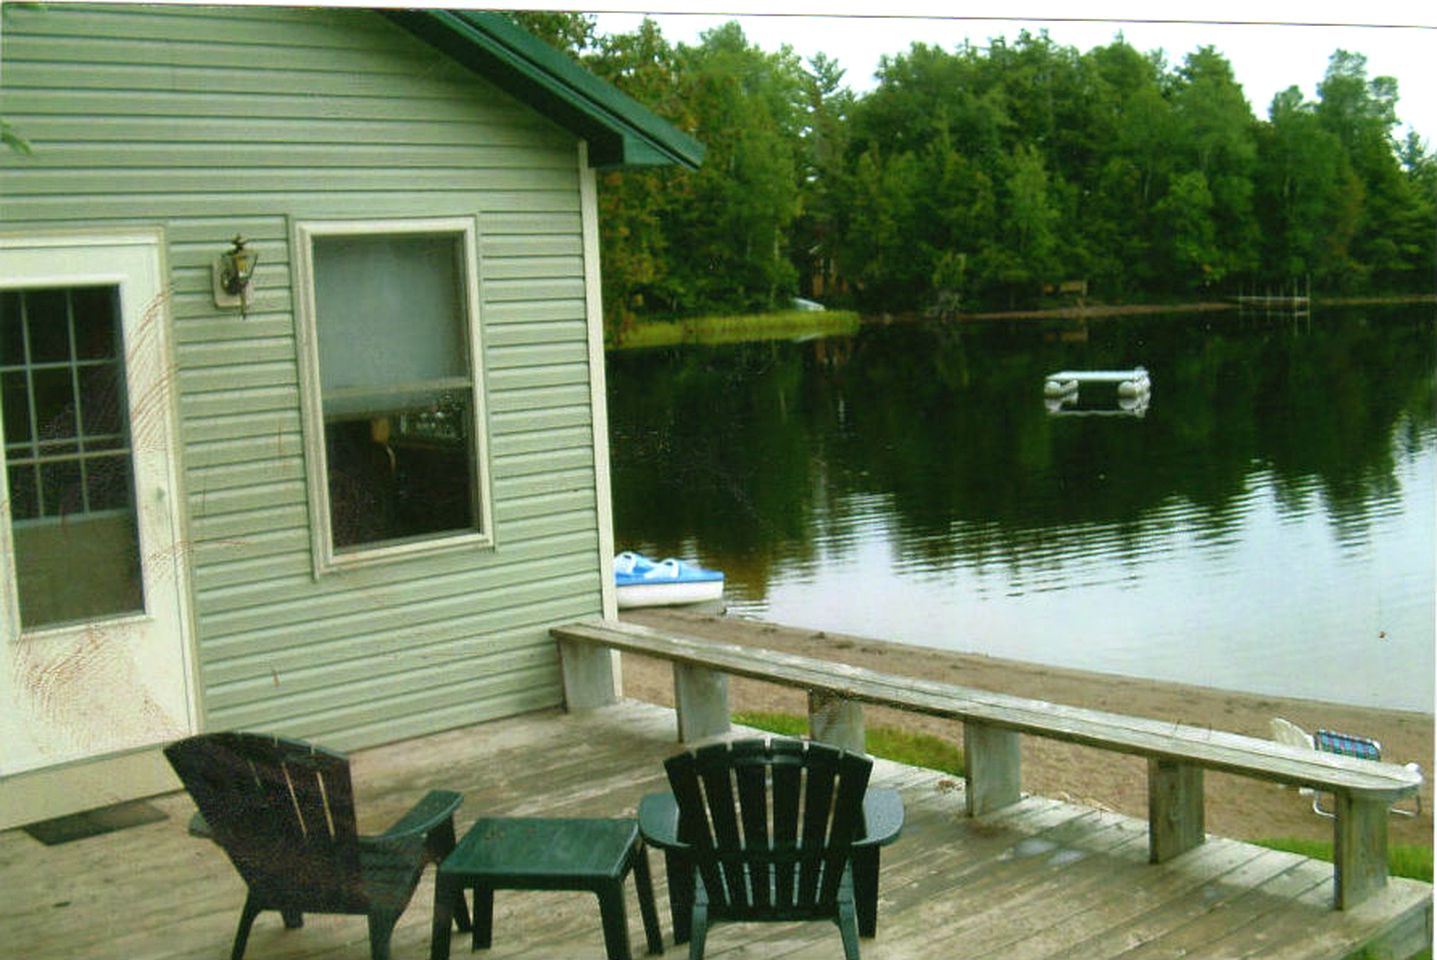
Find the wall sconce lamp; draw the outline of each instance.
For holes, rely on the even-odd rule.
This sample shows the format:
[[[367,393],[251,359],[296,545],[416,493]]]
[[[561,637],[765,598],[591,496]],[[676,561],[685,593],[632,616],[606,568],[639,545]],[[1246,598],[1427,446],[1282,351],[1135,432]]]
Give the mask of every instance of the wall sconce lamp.
[[[237,234],[232,241],[232,248],[215,260],[212,269],[214,300],[217,307],[239,307],[243,316],[253,300],[253,274],[260,255],[245,245],[249,242]]]

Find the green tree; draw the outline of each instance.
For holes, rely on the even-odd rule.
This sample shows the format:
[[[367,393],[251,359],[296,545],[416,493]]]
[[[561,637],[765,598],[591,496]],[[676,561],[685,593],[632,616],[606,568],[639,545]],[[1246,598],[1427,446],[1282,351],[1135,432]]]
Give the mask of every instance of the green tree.
[[[1002,230],[981,256],[990,283],[1006,292],[1008,306],[1015,306],[1025,295],[1032,296],[1052,273],[1056,213],[1050,200],[1048,176],[1042,157],[1034,147],[1020,145],[1014,151],[1006,167],[1002,205]]]
[[[1039,33],[947,50],[920,42],[880,61],[877,88],[860,98],[844,87],[842,67],[824,55],[802,65],[787,47],[769,54],[751,45],[735,23],[705,34],[698,45],[670,47],[650,22],[631,36],[600,39],[589,61],[602,74],[709,145],[708,161],[699,173],[631,172],[601,181],[607,317],[616,324],[655,314],[764,309],[796,292],[846,297],[870,312],[1018,306],[1036,300],[1045,281],[1084,277],[1097,297],[1110,301],[1213,294],[1249,282],[1284,284],[1306,275],[1322,290],[1431,289],[1437,164],[1419,139],[1395,143],[1397,87],[1389,78],[1368,79],[1363,57],[1338,50],[1310,104],[1293,88],[1274,99],[1267,121],[1256,121],[1227,60],[1212,46],[1199,47],[1173,69],[1159,52],[1141,53],[1120,37],[1082,54]]]
[[[594,46],[597,37],[595,17],[589,14],[574,12],[540,11],[506,11],[505,14],[532,34],[546,43],[577,58],[586,50]]]
[[[1139,296],[1160,286],[1162,270],[1152,254],[1156,233],[1151,207],[1164,193],[1175,159],[1172,149],[1175,129],[1171,106],[1163,94],[1164,68],[1160,56],[1142,54],[1119,37],[1109,44],[1089,51],[1082,59],[1091,109],[1088,114],[1094,143],[1088,174],[1079,186],[1085,198],[1078,227],[1085,239],[1092,287],[1113,298]]]
[[[985,277],[981,255],[985,242],[1000,221],[998,193],[993,178],[979,162],[960,152],[946,128],[941,128],[922,154],[914,220],[910,229],[924,236],[918,247],[908,246],[909,256],[922,256],[918,266],[928,271],[933,295],[930,307],[937,312],[952,312],[960,303],[969,306],[981,302]],[[921,295],[922,287],[909,292],[910,296]],[[904,245],[900,237],[898,244],[900,256]]]
[[[1392,130],[1397,124],[1398,83],[1390,77],[1367,78],[1365,56],[1338,49],[1333,55],[1323,80],[1319,85],[1315,114],[1325,128],[1337,137],[1363,190],[1363,201],[1352,245],[1351,268],[1342,279],[1347,289],[1402,289],[1430,280],[1431,223],[1424,219],[1424,204],[1411,179],[1403,174]]]
[[[1431,227],[1437,220],[1437,157],[1429,150],[1425,141],[1412,129],[1399,148],[1399,158],[1409,185],[1412,202],[1412,220],[1417,226],[1417,235],[1413,260],[1418,266],[1409,289],[1430,290],[1437,288],[1437,276],[1432,275],[1437,269],[1437,234]],[[1426,277],[1423,276],[1422,264],[1427,264]]]
[[[904,152],[890,159],[874,144],[857,159],[851,182],[847,219],[840,246],[840,270],[853,283],[858,302],[868,310],[882,311],[915,309],[931,274],[913,254],[910,241],[915,201],[922,179],[920,167],[912,153]]]
[[[659,168],[606,173],[598,177],[598,195],[601,259],[604,281],[605,328],[612,337],[650,311],[672,312],[684,296],[670,270],[668,224],[669,212],[686,198],[690,182],[688,172]],[[694,119],[686,109],[675,79],[678,68],[674,49],[666,42],[656,22],[646,18],[633,33],[602,37],[584,62],[589,68],[689,133],[693,131]]]
[[[694,119],[694,134],[708,146],[704,166],[692,176],[685,203],[675,206],[669,218],[670,268],[684,297],[673,305],[679,313],[710,309],[748,311],[766,309],[794,294],[798,279],[788,251],[789,230],[799,211],[799,140],[805,84],[802,66],[789,47],[769,55],[749,43],[736,21],[704,33],[697,48],[680,45],[676,53],[683,98]]]
[[[1311,278],[1322,289],[1350,270],[1350,248],[1361,210],[1362,190],[1337,136],[1325,128],[1296,86],[1276,95],[1269,110],[1269,122],[1260,128],[1258,137],[1259,159],[1255,178],[1258,195],[1264,199],[1263,238],[1261,280],[1280,285],[1298,277]]]
[[[1214,265],[1221,261],[1223,253],[1219,244],[1213,214],[1215,203],[1205,174],[1200,171],[1193,171],[1174,176],[1167,195],[1154,206],[1154,218],[1163,238],[1157,247],[1163,255],[1166,272],[1174,286],[1180,289],[1198,290],[1212,283],[1218,270]]]
[[[831,299],[842,296],[837,268],[839,231],[849,186],[846,159],[850,135],[849,119],[855,97],[842,83],[844,71],[836,61],[820,53],[809,61],[803,84],[803,120],[800,133],[799,172],[800,211],[794,222],[790,250],[799,275],[800,290],[806,295]]]
[[[1176,77],[1171,98],[1177,143],[1184,154],[1184,168],[1203,174],[1211,199],[1210,215],[1215,245],[1211,259],[1205,264],[1204,283],[1211,284],[1231,275],[1251,274],[1257,269],[1259,233],[1253,206],[1253,178],[1256,166],[1256,126],[1251,109],[1233,75],[1230,64],[1210,45],[1189,54]]]

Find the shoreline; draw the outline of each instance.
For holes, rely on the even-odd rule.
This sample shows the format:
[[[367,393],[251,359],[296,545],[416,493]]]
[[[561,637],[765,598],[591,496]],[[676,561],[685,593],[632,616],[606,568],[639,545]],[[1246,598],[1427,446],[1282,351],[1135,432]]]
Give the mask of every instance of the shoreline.
[[[959,323],[982,323],[1023,320],[1075,320],[1098,319],[1126,316],[1146,316],[1164,314],[1189,314],[1240,311],[1241,305],[1233,299],[1170,304],[1113,304],[1091,303],[1071,304],[1066,306],[1003,311],[957,312],[947,319]],[[1396,306],[1429,303],[1437,303],[1437,294],[1425,294],[1355,297],[1311,297],[1310,309],[1362,306]],[[864,323],[898,322],[906,318],[865,315]]]
[[[1423,767],[1422,816],[1389,819],[1390,839],[1397,843],[1433,845],[1432,792],[1434,725],[1433,714],[1404,710],[1389,710],[1264,695],[1054,667],[778,625],[732,617],[661,608],[624,611],[621,620],[730,643],[789,652],[907,676],[944,681],[985,690],[1267,738],[1272,717],[1282,717],[1311,732],[1319,727],[1372,737],[1383,743],[1384,759],[1399,763],[1415,761]],[[1035,737],[1022,740],[1023,788],[1027,792],[1083,803],[1137,817],[1148,813],[1145,760]],[[1309,798],[1278,785],[1209,771],[1207,775],[1207,831],[1243,840],[1284,837],[1332,841],[1331,821],[1313,814]],[[730,677],[730,700],[734,710],[773,710],[806,715],[807,703],[804,691]],[[672,672],[668,663],[625,654],[623,673],[626,696],[672,707]],[[961,745],[961,726],[945,720],[870,706],[864,710],[868,726],[895,726],[926,732]]]
[[[605,350],[614,352],[694,344],[718,344],[790,339],[804,335],[851,334],[861,326],[911,322],[933,319],[917,313],[885,314],[864,314],[851,308],[837,307],[821,311],[782,310],[748,315],[704,315],[681,319],[651,319],[638,322],[632,329],[605,342]],[[1051,307],[1002,311],[958,312],[942,319],[960,324],[1014,321],[1059,321],[1170,314],[1193,314],[1240,311],[1240,303],[1230,300],[1164,304],[1124,304],[1082,303]],[[1401,295],[1352,297],[1313,297],[1310,308],[1400,305],[1437,303],[1437,294],[1409,294]]]

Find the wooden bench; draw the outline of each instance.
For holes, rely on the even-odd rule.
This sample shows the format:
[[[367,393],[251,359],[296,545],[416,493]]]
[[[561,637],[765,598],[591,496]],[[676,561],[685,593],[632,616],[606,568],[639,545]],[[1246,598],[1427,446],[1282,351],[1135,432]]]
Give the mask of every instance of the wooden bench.
[[[611,651],[632,652],[673,662],[679,740],[687,742],[725,733],[730,727],[727,679],[731,674],[808,690],[810,729],[813,738],[854,750],[864,750],[862,703],[872,703],[963,722],[967,811],[979,816],[1020,800],[1019,736],[1029,734],[1148,758],[1149,775],[1149,857],[1153,863],[1168,860],[1204,842],[1203,772],[1208,769],[1329,792],[1335,797],[1334,907],[1348,910],[1386,885],[1388,806],[1418,790],[1422,778],[1400,766],[1293,748],[1265,739],[1075,707],[895,675],[792,654],[710,641],[615,621],[596,619],[552,628],[551,633],[559,643],[566,703],[570,710],[592,708],[616,701]]]

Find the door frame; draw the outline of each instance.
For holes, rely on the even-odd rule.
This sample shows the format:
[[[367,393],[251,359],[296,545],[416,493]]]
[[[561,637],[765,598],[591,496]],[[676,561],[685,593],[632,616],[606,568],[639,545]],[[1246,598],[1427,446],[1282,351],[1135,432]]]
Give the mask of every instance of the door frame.
[[[139,227],[111,230],[0,232],[0,251],[52,251],[59,262],[54,269],[25,270],[10,287],[77,286],[89,283],[127,283],[140,276],[143,289],[154,293],[142,304],[123,306],[124,311],[140,310],[138,321],[121,314],[127,382],[132,374],[132,326],[145,325],[145,362],[160,366],[151,376],[154,388],[138,398],[133,387],[127,391],[128,417],[143,405],[146,428],[159,432],[145,445],[152,451],[156,438],[161,445],[158,458],[148,459],[147,470],[162,484],[163,512],[169,531],[161,559],[148,552],[146,581],[154,576],[171,582],[175,609],[166,615],[179,634],[168,648],[179,656],[175,677],[184,689],[183,723],[189,733],[199,731],[202,709],[189,550],[187,501],[183,484],[181,425],[173,345],[170,277],[164,229]],[[21,631],[14,581],[14,554],[8,517],[0,517],[0,651],[14,662],[13,645],[62,633],[67,627]],[[30,765],[0,777],[0,787],[20,786],[11,782],[38,777],[49,783],[69,769],[98,761],[111,767],[126,755],[157,754],[159,743],[63,756],[38,766]],[[131,787],[127,798],[124,783],[93,775],[74,778],[77,783],[91,783],[100,803],[144,795],[154,789]],[[119,625],[154,618],[147,590],[146,611],[92,622]],[[122,251],[140,258],[122,268],[104,263],[104,253]],[[57,804],[81,810],[66,798],[56,797]],[[137,488],[135,508],[139,519],[141,493]],[[0,473],[0,493],[6,490],[6,477]],[[139,455],[132,447],[132,465]],[[139,779],[154,782],[153,774]]]

